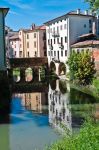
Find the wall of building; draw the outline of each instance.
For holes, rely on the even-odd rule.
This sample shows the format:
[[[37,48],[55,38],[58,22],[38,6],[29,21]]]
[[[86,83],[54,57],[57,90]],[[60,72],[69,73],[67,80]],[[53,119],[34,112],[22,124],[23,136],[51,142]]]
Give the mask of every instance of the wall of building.
[[[9,54],[10,58],[19,58],[20,44],[20,43],[19,39],[13,39],[15,40],[10,40],[10,49],[9,53],[11,54]]]

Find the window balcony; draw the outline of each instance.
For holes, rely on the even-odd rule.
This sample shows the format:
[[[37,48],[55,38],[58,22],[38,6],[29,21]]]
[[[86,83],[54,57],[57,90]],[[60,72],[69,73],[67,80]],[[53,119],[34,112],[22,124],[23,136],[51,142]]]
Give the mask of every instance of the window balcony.
[[[51,45],[49,45],[49,49],[52,50],[53,50],[53,46]]]
[[[57,32],[53,32],[52,35],[55,39],[56,38],[60,37],[60,35],[58,31]]]
[[[53,56],[52,61],[55,61],[57,63],[61,62],[60,61],[58,57],[54,57]]]

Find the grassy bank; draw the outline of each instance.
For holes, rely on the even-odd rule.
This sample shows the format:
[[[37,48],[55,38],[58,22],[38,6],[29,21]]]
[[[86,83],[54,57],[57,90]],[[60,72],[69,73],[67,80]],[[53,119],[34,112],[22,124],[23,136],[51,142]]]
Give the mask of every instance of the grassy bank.
[[[99,99],[99,79],[94,79],[92,85],[83,86],[78,84],[74,82],[75,83],[71,83],[71,88],[77,89],[78,90],[82,92],[93,96],[97,99]]]
[[[85,122],[85,123],[81,129],[80,130],[79,134],[71,135],[67,136],[69,137],[66,136],[52,145],[52,146],[47,149],[48,150],[99,150],[99,124],[96,124],[91,121],[87,121],[89,122]]]

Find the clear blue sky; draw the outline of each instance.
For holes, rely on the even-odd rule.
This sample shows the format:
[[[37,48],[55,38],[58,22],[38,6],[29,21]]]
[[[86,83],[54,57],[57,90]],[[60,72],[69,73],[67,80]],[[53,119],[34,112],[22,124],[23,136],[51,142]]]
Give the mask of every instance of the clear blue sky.
[[[47,21],[56,17],[64,14],[68,12],[68,11],[75,10],[79,8],[82,10],[88,9],[89,8],[88,4],[84,3],[84,0],[0,0],[0,7],[9,7],[10,9],[10,10],[6,18],[6,25],[10,26],[12,29],[17,30],[21,28],[26,28],[30,27],[32,23],[37,23],[35,24],[40,25]]]

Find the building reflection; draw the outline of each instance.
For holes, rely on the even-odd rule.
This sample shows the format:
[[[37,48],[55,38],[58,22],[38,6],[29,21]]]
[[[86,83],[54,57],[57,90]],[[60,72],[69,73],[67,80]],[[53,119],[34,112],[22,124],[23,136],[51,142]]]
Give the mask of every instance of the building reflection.
[[[23,106],[28,110],[32,111],[36,113],[45,113],[43,114],[48,113],[47,106],[48,108],[48,95],[46,93],[42,93],[36,92],[34,93],[27,93],[15,94],[15,96],[17,96],[21,98],[21,100],[22,106]]]
[[[56,85],[56,89],[55,86],[54,87],[54,88],[53,90],[51,83],[49,86],[48,98],[49,102],[49,121],[50,125],[51,125],[56,128],[60,131],[63,131],[63,127],[62,129],[63,126],[67,128],[70,131],[72,131],[71,116],[70,106],[69,101],[69,92],[70,88],[68,84],[64,81],[56,80],[58,81],[52,81],[57,83],[55,84],[54,82],[53,85],[55,85]],[[64,87],[61,86],[63,85]]]

